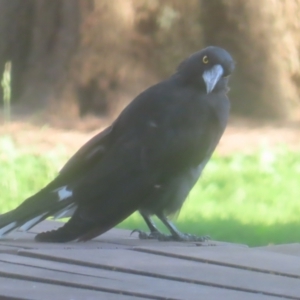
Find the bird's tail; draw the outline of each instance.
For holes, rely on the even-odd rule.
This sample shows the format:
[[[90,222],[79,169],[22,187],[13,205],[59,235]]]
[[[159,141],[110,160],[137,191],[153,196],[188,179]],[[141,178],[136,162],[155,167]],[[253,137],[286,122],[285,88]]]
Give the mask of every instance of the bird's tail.
[[[34,226],[48,217],[53,216],[56,218],[59,218],[71,216],[76,208],[72,198],[72,192],[68,191],[66,187],[63,187],[52,192],[47,192],[43,190],[25,200],[22,204],[15,209],[4,214],[0,216],[0,237],[1,237],[19,228],[24,231],[28,230]]]

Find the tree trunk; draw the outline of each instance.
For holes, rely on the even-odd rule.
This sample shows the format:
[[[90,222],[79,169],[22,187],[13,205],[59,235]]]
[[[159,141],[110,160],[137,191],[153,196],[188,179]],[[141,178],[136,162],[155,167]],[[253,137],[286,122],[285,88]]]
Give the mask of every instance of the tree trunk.
[[[204,34],[206,43],[220,45],[228,49],[233,55],[237,63],[236,70],[232,82],[231,98],[233,102],[233,111],[238,114],[263,118],[292,118],[297,107],[299,110],[300,56],[300,30],[300,0],[265,0],[255,1],[233,0],[214,0],[210,1],[202,0],[202,21],[205,26]]]
[[[267,0],[255,1],[233,0],[166,0],[162,1],[148,0],[0,0],[0,68],[1,74],[6,61],[12,60],[12,101],[31,113],[38,111],[51,111],[59,112],[63,115],[83,116],[91,113],[98,115],[115,114],[141,90],[174,72],[177,64],[188,55],[207,45],[213,44],[222,46],[230,51],[237,62],[236,71],[231,81],[232,90],[230,97],[233,103],[232,112],[238,115],[263,118],[291,118],[299,109],[300,63],[299,59],[300,39],[299,34],[300,30],[300,0]]]

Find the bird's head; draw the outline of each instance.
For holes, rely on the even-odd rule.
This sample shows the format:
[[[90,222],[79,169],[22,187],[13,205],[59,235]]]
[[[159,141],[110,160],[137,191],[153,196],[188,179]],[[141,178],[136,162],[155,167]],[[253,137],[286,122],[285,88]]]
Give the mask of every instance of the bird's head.
[[[206,93],[211,93],[213,90],[221,88],[226,88],[227,83],[229,75],[233,72],[235,64],[230,54],[225,50],[221,48],[213,46],[211,46],[193,54],[179,65],[178,69],[178,73],[183,81],[197,86],[205,89]]]

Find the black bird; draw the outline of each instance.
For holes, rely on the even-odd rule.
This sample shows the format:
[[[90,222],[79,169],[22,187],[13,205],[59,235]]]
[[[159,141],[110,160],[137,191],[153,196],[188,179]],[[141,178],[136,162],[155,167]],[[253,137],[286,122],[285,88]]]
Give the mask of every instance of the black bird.
[[[221,48],[211,46],[195,53],[181,63],[176,72],[169,78],[149,88],[136,97],[121,113],[114,123],[89,141],[68,161],[56,178],[40,191],[26,200],[17,208],[0,216],[0,237],[20,227],[26,231],[49,216],[60,217],[71,216],[70,220],[57,230],[38,234],[35,240],[46,242],[67,242],[75,239],[85,241],[100,235],[116,225],[137,210],[141,213],[150,230],[150,234],[139,231],[141,238],[156,238],[166,240],[200,240],[204,238],[182,233],[166,218],[179,210],[210,158],[226,127],[230,106],[229,100],[226,95],[228,79],[234,68],[234,63],[229,53]],[[156,215],[170,231],[171,235],[165,235],[159,232],[151,219],[151,215]]]

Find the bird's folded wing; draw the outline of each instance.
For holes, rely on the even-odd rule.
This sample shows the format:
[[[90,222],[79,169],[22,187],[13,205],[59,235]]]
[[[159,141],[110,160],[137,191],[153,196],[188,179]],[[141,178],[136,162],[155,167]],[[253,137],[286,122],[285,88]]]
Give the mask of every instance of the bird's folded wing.
[[[80,214],[82,218],[90,221],[97,220],[104,224],[110,223],[112,218],[122,219],[133,212],[138,209],[145,199],[155,190],[155,186],[161,182],[169,179],[177,173],[181,171],[185,171],[187,166],[201,162],[207,150],[207,141],[208,137],[203,129],[182,129],[172,133],[167,129],[162,128],[160,133],[152,136],[148,135],[143,138],[131,135],[120,137],[110,149],[89,171],[74,188],[74,194],[75,200],[79,205]],[[203,140],[203,149],[196,149]]]

